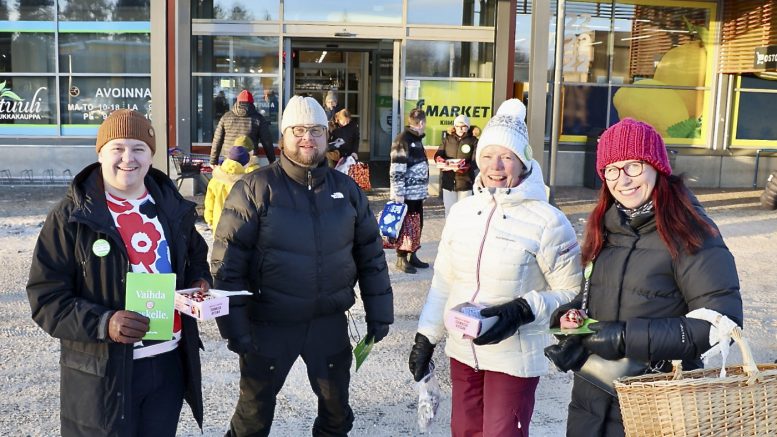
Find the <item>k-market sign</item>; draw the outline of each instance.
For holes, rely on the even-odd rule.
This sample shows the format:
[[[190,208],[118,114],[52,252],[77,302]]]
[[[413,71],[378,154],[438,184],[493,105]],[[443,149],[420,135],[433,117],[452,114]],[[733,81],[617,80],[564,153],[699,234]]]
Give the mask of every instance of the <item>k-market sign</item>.
[[[777,70],[777,45],[771,45],[773,46],[759,47],[755,48],[755,60],[754,67],[757,69],[773,69]]]

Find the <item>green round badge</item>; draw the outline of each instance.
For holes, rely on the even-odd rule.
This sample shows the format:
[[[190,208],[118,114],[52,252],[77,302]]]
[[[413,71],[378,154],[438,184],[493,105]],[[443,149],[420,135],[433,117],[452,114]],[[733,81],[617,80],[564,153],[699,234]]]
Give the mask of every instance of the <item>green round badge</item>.
[[[594,262],[590,262],[585,266],[584,273],[584,278],[586,279],[590,279],[593,269],[594,264],[592,263]]]
[[[106,255],[110,252],[110,246],[109,242],[104,239],[98,239],[93,243],[92,250],[95,255],[99,257],[102,257]]]

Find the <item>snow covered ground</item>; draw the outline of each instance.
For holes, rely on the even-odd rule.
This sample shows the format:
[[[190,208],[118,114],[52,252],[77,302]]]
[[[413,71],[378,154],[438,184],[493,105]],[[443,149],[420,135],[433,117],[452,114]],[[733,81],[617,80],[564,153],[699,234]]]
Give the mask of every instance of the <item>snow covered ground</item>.
[[[4,266],[0,269],[0,435],[54,436],[59,434],[59,389],[58,342],[47,335],[31,321],[25,288],[34,243],[47,212],[63,196],[64,188],[26,187],[0,187],[0,258]],[[415,275],[400,274],[392,270],[396,321],[389,336],[376,346],[366,363],[352,376],[351,401],[356,419],[351,435],[376,437],[417,435],[416,414],[416,392],[406,363],[415,332],[416,322],[432,277],[432,268]],[[746,332],[758,362],[771,362],[776,358],[777,306],[774,266],[777,259],[777,213],[758,209],[758,191],[732,190],[696,190],[699,197],[720,228],[737,261],[745,304]],[[205,350],[202,354],[205,409],[204,436],[223,435],[238,396],[238,361],[218,335],[215,322],[200,323]],[[316,413],[315,399],[309,387],[302,363],[297,362],[279,396],[272,436],[308,435]],[[564,434],[571,379],[569,375],[555,372],[541,379],[531,429],[533,436],[559,436]],[[560,188],[556,196],[557,202],[580,232],[596,192],[583,188]],[[425,225],[420,258],[429,261],[434,259],[443,223],[443,208],[438,199],[431,199],[426,206]],[[434,354],[444,395],[435,423],[426,435],[449,436],[450,392],[448,365],[441,347]],[[201,432],[185,406],[179,426],[179,436],[197,436]],[[352,312],[360,334],[366,332],[362,310],[358,301]],[[373,196],[373,211],[380,207],[384,192]],[[208,241],[212,241],[212,234],[202,224],[199,228]],[[392,251],[387,251],[387,260],[391,266],[396,259]],[[729,362],[739,363],[741,357],[735,351]]]

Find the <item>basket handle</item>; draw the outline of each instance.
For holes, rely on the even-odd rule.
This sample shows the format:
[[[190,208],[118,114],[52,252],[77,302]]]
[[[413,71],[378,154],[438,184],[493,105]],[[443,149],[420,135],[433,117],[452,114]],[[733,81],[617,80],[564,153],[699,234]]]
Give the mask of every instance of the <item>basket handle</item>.
[[[739,326],[735,326],[731,331],[731,337],[740,349],[743,360],[742,366],[743,370],[748,377],[747,384],[750,385],[759,380],[761,375],[754,358],[751,348],[743,335],[743,331]],[[679,380],[683,379],[681,360],[673,360],[673,375],[672,380]],[[720,378],[725,377],[725,362],[721,368],[721,373]]]

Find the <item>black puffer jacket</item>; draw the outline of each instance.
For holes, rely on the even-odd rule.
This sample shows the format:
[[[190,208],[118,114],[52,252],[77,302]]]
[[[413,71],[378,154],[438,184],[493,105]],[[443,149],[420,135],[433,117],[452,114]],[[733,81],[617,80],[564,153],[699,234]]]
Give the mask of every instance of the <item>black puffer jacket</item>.
[[[674,261],[656,230],[655,217],[651,215],[633,219],[631,227],[614,205],[605,214],[606,241],[604,247],[595,260],[591,283],[589,303],[589,316],[600,321],[626,321],[626,356],[647,361],[674,359],[685,359],[685,369],[700,367],[698,357],[709,348],[709,322],[694,319],[685,319],[684,315],[695,309],[706,308],[726,315],[741,326],[743,314],[738,275],[733,257],[720,236],[707,238],[700,251],[693,255],[682,254]],[[705,217],[702,207],[697,206],[699,212]]]
[[[312,169],[297,166],[282,153],[280,162],[254,172],[236,183],[226,201],[215,237],[211,265],[217,288],[231,290],[251,290],[254,295],[241,299],[230,298],[230,314],[217,320],[224,338],[231,338],[248,333],[248,320],[292,323],[308,321],[318,316],[344,312],[355,303],[354,285],[358,281],[368,321],[393,323],[393,297],[380,235],[375,218],[369,208],[367,198],[350,177],[327,167],[323,164]]]
[[[220,156],[228,156],[229,151],[238,137],[243,135],[248,137],[252,140],[254,147],[253,152],[257,156],[259,144],[263,146],[269,162],[274,162],[276,158],[270,128],[270,123],[258,112],[253,104],[237,102],[231,110],[223,115],[218,124],[214,133],[211,149],[210,164],[217,165]]]
[[[115,343],[106,338],[107,320],[111,312],[125,307],[125,280],[129,267],[127,252],[107,207],[99,164],[92,164],[77,175],[66,197],[49,214],[44,224],[34,251],[27,288],[33,319],[49,334],[61,341],[61,409],[62,435],[100,435],[121,436],[128,427],[126,412],[131,404],[133,357],[133,345]],[[167,175],[151,168],[145,180],[145,186],[156,202],[159,218],[169,242],[173,270],[177,275],[177,288],[186,288],[199,279],[211,280],[207,262],[207,245],[193,225],[196,217],[195,204],[183,199]],[[182,337],[178,349],[183,358],[186,381],[185,397],[198,423],[202,425],[203,411],[199,351],[201,347],[196,320],[182,316]],[[93,253],[93,245],[99,238],[111,244],[108,254],[100,257]]]
[[[744,319],[737,271],[734,259],[721,237],[707,237],[699,251],[692,255],[683,252],[674,261],[656,229],[655,218],[652,214],[633,219],[630,226],[623,214],[613,204],[606,213],[604,220],[607,234],[604,247],[596,257],[591,277],[588,315],[597,321],[625,321],[625,356],[654,363],[664,360],[682,359],[684,369],[693,369],[701,367],[700,355],[709,349],[709,322],[683,317],[690,311],[702,308],[711,309],[727,316],[741,326]],[[570,406],[568,436],[588,436],[623,435],[617,399],[576,377]],[[706,218],[703,209],[694,198],[697,211]]]
[[[440,157],[444,159],[464,159],[466,164],[470,166],[468,172],[444,171],[441,172],[441,188],[450,191],[467,191],[472,190],[476,166],[474,159],[478,139],[472,135],[469,131],[462,137],[458,137],[454,130],[448,132],[448,134],[434,155],[435,158]]]
[[[360,139],[359,128],[357,121],[352,120],[346,125],[338,127],[331,132],[329,141],[331,145],[333,142],[340,152],[340,157],[347,157],[353,153],[358,152]]]

